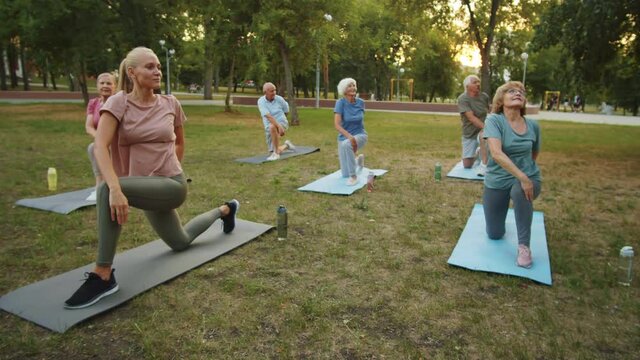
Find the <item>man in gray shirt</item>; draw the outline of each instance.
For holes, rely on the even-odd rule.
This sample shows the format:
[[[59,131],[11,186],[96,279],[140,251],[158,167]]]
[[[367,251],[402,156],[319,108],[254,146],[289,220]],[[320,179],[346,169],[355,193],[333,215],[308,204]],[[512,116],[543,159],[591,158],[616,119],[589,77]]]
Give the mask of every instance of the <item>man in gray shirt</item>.
[[[482,138],[482,131],[484,127],[484,122],[490,107],[490,100],[488,95],[480,91],[480,79],[474,75],[469,75],[464,79],[463,84],[466,91],[457,98],[459,114],[461,114],[462,136],[462,159],[464,168],[471,168],[476,160],[478,153],[481,161],[477,169],[477,174],[483,177],[486,171],[487,155],[486,140]]]

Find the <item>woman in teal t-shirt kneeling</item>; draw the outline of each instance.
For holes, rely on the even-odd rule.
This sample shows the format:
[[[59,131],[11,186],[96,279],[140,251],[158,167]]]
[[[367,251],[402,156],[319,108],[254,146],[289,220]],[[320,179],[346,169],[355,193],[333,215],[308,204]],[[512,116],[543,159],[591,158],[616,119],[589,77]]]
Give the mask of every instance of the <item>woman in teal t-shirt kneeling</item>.
[[[541,174],[536,162],[540,147],[540,131],[537,122],[524,117],[526,110],[526,94],[523,83],[517,82],[508,82],[498,88],[494,97],[492,107],[493,113],[488,116],[485,123],[484,136],[487,140],[490,155],[484,183],[483,205],[485,214],[487,235],[492,239],[501,239],[505,233],[505,222],[510,200],[513,200],[514,212],[518,236],[518,252],[516,262],[519,267],[530,268],[532,264],[532,258],[530,248],[531,227],[533,214],[533,201],[539,195],[541,187]]]

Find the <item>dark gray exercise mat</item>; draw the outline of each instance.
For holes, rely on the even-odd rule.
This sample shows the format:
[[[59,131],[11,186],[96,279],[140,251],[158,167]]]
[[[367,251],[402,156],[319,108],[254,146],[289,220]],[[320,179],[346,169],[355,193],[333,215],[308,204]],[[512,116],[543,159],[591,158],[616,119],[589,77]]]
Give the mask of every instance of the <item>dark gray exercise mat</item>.
[[[223,235],[221,220],[217,221],[194,241],[189,248],[181,252],[174,252],[160,239],[116,255],[114,262],[115,276],[119,285],[119,291],[84,309],[70,310],[64,308],[63,304],[82,283],[84,273],[93,270],[93,263],[39,282],[28,285],[5,295],[0,298],[0,308],[51,330],[62,333],[76,324],[119,305],[145,291],[182,274],[238,247],[254,239],[272,228],[268,225],[237,219],[236,227],[232,233]]]
[[[86,200],[86,199],[96,187],[91,187],[81,190],[75,191],[37,198],[23,199],[17,201],[16,205],[64,214],[68,214],[73,211],[83,207],[92,206],[96,204],[96,200],[90,201]]]
[[[282,153],[279,160],[273,161],[275,162],[292,157],[300,155],[304,155],[312,153],[320,150],[319,148],[315,147],[300,146],[296,146],[296,150],[287,150]],[[271,154],[263,154],[265,155],[260,155],[252,157],[242,158],[234,160],[238,162],[256,164],[260,164],[266,162],[267,157]]]

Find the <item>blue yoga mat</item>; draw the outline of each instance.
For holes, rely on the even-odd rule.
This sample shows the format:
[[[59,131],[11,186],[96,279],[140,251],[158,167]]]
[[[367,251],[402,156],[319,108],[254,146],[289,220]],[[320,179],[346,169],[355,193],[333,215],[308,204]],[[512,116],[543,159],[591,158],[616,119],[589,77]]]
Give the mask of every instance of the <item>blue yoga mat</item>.
[[[297,189],[300,191],[305,191],[325,193],[339,195],[350,195],[365,186],[367,182],[367,178],[369,171],[373,171],[375,176],[378,177],[384,175],[388,170],[363,168],[362,172],[358,176],[358,184],[351,186],[346,185],[347,178],[343,178],[340,170],[325,176]]]
[[[457,178],[471,180],[479,180],[481,181],[485,178],[476,174],[476,168],[474,167],[470,169],[465,169],[463,166],[462,161],[460,161],[451,169],[447,175],[447,177]]]
[[[550,262],[545,232],[543,212],[534,211],[533,216],[530,247],[532,253],[533,265],[529,270],[516,265],[517,249],[518,245],[515,221],[513,210],[509,209],[506,220],[506,232],[504,238],[500,240],[492,240],[487,237],[483,208],[482,204],[475,204],[467,223],[448,261],[449,264],[466,268],[471,270],[491,272],[528,278],[537,282],[548,285],[552,285]]]

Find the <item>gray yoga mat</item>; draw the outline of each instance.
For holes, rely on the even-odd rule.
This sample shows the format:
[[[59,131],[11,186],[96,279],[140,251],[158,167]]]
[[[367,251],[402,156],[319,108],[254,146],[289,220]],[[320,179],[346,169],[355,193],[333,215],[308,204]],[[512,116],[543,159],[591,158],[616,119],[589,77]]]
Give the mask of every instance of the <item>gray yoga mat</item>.
[[[196,239],[189,248],[181,252],[174,252],[160,239],[116,255],[114,262],[115,276],[120,288],[115,294],[105,297],[95,304],[84,309],[70,310],[63,307],[64,301],[69,298],[82,283],[84,273],[92,270],[95,264],[89,264],[80,268],[31,284],[0,297],[0,308],[53,331],[62,333],[76,324],[117,306],[145,291],[180,275],[238,247],[254,239],[272,228],[268,225],[237,219],[235,228],[231,234],[223,234],[221,221],[217,220],[213,225]]]
[[[276,160],[275,162],[292,157],[309,154],[321,150],[316,147],[296,146],[296,150],[287,150],[282,153],[279,160]],[[264,154],[251,157],[243,158],[236,159],[235,161],[244,163],[259,164],[266,162],[267,157],[271,154]]]
[[[88,201],[87,198],[96,187],[91,187],[85,189],[48,196],[44,197],[23,199],[17,201],[16,205],[54,212],[66,215],[73,211],[83,207],[92,206],[96,204],[96,201]]]

